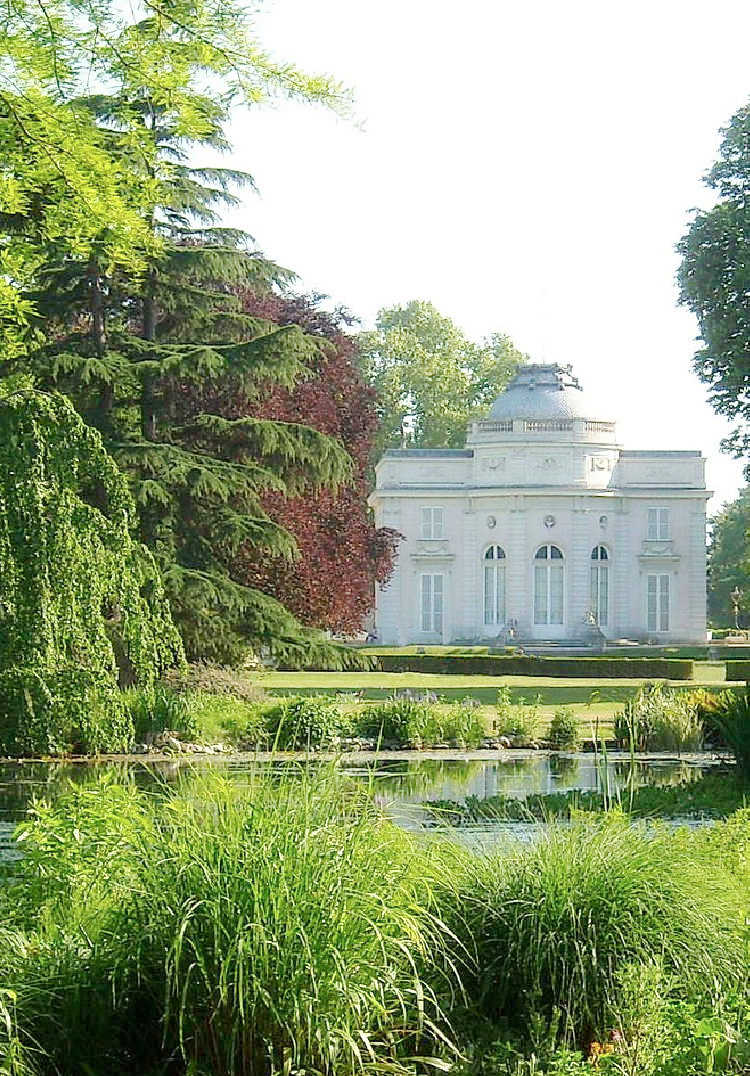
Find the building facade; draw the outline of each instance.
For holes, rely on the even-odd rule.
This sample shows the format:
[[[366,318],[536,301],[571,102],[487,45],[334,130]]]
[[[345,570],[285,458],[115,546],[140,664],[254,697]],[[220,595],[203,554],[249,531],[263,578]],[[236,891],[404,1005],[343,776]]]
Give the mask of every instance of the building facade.
[[[377,525],[391,527],[402,535],[393,578],[377,595],[376,634],[386,644],[498,641],[579,642],[603,633],[607,638],[670,643],[706,641],[706,616],[705,461],[699,451],[626,451],[617,442],[615,424],[589,404],[569,369],[553,365],[523,366],[483,420],[471,424],[464,449],[388,450],[376,467],[376,487],[371,497]]]

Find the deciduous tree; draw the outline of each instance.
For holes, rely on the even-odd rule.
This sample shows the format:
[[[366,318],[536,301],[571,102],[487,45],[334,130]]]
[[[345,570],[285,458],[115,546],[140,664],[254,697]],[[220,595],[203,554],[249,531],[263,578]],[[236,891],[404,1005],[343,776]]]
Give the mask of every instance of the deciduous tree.
[[[283,602],[305,624],[337,633],[359,632],[374,604],[375,588],[389,578],[398,535],[388,528],[376,529],[367,503],[369,466],[378,425],[375,392],[364,380],[358,362],[357,339],[346,331],[348,319],[341,310],[330,314],[320,309],[320,298],[247,292],[243,296],[243,310],[281,325],[293,324],[324,344],[310,356],[309,375],[291,389],[273,385],[256,400],[234,396],[228,402],[232,416],[246,412],[277,421],[304,422],[341,442],[353,461],[353,481],[336,492],[325,489],[294,498],[272,491],[263,496],[263,505],[272,517],[294,536],[300,553],[293,562],[281,557],[264,557],[248,542],[240,552],[237,563],[248,582]]]
[[[468,422],[487,408],[507,383],[524,356],[517,350],[508,336],[496,333],[480,343],[472,341],[447,317],[441,314],[430,302],[413,301],[405,305],[382,310],[378,313],[375,330],[361,335],[360,342],[364,372],[377,393],[381,426],[376,445],[377,454],[387,447],[398,447],[406,440],[418,447],[447,447],[463,445]]]
[[[682,259],[678,274],[682,302],[690,308],[697,318],[703,345],[696,353],[694,363],[699,377],[708,386],[711,404],[717,412],[740,422],[724,446],[739,456],[747,455],[750,444],[750,108],[749,104],[736,113],[725,130],[718,160],[708,173],[704,182],[717,194],[716,204],[708,211],[695,211],[690,227],[677,247]]]
[[[711,538],[709,548],[708,602],[709,616],[714,624],[720,627],[734,626],[732,592],[737,588],[740,592],[739,608],[745,616],[750,610],[750,488],[745,488],[733,502],[723,506],[711,521]]]

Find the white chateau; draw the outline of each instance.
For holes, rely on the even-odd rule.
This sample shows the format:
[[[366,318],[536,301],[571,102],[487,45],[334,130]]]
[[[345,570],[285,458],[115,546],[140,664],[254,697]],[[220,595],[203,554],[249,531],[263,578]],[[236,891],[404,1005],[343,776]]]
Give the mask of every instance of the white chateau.
[[[393,528],[403,535],[392,580],[377,596],[376,634],[383,644],[491,641],[582,642],[601,632],[612,641],[703,642],[706,638],[706,599],[705,460],[699,451],[625,451],[617,442],[615,425],[589,404],[569,369],[555,365],[524,365],[481,421],[470,424],[465,449],[389,449],[376,467],[376,488],[371,497],[377,525]]]

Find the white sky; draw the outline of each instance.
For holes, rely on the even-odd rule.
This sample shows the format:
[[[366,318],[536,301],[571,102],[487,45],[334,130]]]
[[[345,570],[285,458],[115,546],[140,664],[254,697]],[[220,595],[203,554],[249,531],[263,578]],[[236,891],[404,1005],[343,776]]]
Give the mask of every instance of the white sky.
[[[720,129],[750,95],[750,6],[742,0],[633,0],[627,5],[590,0],[275,0],[258,19],[261,40],[270,51],[309,70],[329,72],[353,88],[359,125],[338,119],[322,109],[288,104],[238,114],[230,132],[235,144],[231,164],[254,173],[261,196],[248,195],[237,218],[269,256],[300,273],[300,288],[325,292],[370,325],[379,307],[427,298],[476,339],[496,330],[506,332],[536,361],[571,363],[588,393],[606,399],[626,448],[700,448],[709,459],[709,487],[718,492],[709,509],[736,495],[743,466],[717,450],[729,424],[714,415],[690,364],[697,330],[691,314],[676,305],[674,244],[684,232],[690,208],[712,202],[700,179],[716,157]]]

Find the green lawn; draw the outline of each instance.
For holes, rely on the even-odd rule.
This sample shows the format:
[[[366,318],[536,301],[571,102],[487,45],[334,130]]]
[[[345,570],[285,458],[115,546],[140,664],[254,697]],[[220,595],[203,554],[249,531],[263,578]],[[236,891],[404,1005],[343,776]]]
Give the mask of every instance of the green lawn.
[[[360,672],[269,672],[258,675],[257,684],[270,694],[319,694],[356,693],[367,699],[381,698],[406,689],[432,692],[450,701],[472,695],[485,706],[485,718],[490,729],[498,687],[509,686],[513,702],[532,703],[539,695],[544,718],[550,718],[557,707],[572,706],[582,725],[587,728],[592,721],[599,721],[602,732],[606,733],[615,714],[644,681],[637,679],[600,679],[532,677],[513,676],[503,677],[406,673]],[[719,662],[696,662],[696,681],[671,681],[675,688],[687,690],[702,687],[715,692],[726,688],[724,664]]]

